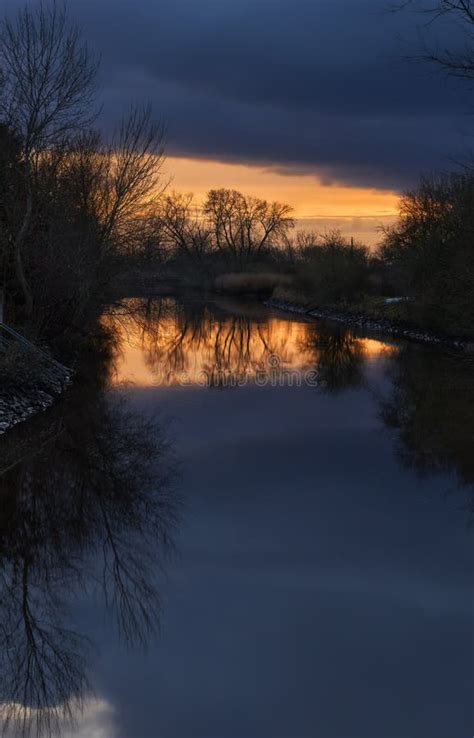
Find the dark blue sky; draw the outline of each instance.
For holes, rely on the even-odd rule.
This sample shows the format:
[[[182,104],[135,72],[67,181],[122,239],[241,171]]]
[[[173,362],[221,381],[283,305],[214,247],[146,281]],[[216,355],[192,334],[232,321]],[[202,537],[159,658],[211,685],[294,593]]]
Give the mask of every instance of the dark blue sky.
[[[69,0],[70,12],[80,23],[92,46],[102,54],[106,120],[112,119],[128,100],[151,99],[155,112],[167,122],[169,154],[269,165],[287,172],[315,172],[325,180],[397,189],[414,183],[422,170],[449,167],[471,149],[472,109],[468,88],[416,63],[404,61],[404,57],[420,50],[419,29],[422,17],[411,12],[391,13],[383,0],[140,0]],[[451,30],[437,29],[447,39]],[[15,6],[18,0],[7,0],[7,7]]]

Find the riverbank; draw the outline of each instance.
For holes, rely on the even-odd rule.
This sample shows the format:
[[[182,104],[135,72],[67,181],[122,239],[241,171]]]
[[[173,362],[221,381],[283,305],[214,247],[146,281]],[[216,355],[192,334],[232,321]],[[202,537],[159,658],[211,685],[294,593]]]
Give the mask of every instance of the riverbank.
[[[474,353],[474,341],[465,340],[459,337],[443,335],[409,323],[405,321],[394,320],[382,315],[374,316],[373,311],[369,313],[354,306],[343,309],[336,307],[315,307],[298,301],[272,296],[264,301],[265,305],[271,308],[319,319],[334,321],[358,329],[379,335],[384,335],[418,342],[448,350],[472,354]]]
[[[0,435],[4,434],[18,424],[27,420],[51,407],[62,395],[71,382],[73,371],[55,361],[44,352],[33,345],[13,340],[3,353],[0,365]]]
[[[359,304],[331,305],[318,305],[316,299],[291,285],[291,278],[284,274],[272,273],[251,274],[225,273],[216,278],[205,280],[180,279],[175,275],[157,275],[152,273],[144,274],[139,272],[114,283],[113,296],[117,298],[126,294],[142,297],[192,295],[223,296],[233,298],[251,298],[271,308],[319,319],[330,320],[382,336],[397,337],[457,352],[474,353],[474,338],[446,334],[432,330],[424,325],[423,321],[414,319],[412,306],[408,301],[379,297],[369,297]]]

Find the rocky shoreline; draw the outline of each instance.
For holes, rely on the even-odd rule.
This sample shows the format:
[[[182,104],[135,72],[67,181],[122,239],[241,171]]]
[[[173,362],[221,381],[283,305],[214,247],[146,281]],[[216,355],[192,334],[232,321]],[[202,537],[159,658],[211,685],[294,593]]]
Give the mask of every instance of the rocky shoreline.
[[[353,313],[321,308],[309,308],[301,304],[274,298],[270,298],[263,303],[269,307],[310,317],[334,321],[362,330],[418,342],[453,351],[474,353],[474,344],[454,337],[440,335],[426,330],[422,330],[399,324],[384,318],[376,320],[362,313]]]
[[[42,367],[35,382],[26,385],[9,381],[0,387],[0,436],[18,424],[49,408],[63,393],[72,380],[72,371],[58,364]]]

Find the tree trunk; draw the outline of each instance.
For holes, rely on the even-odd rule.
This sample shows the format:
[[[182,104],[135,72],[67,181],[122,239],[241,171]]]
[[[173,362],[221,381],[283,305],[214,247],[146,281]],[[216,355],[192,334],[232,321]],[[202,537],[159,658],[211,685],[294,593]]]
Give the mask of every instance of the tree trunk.
[[[23,295],[25,312],[28,318],[32,315],[33,309],[33,294],[25,274],[22,255],[22,251],[27,235],[30,226],[33,209],[33,197],[30,178],[29,167],[25,167],[27,180],[27,191],[26,208],[25,213],[21,227],[14,242],[15,262],[16,275],[20,285]]]
[[[24,307],[27,317],[31,317],[33,310],[33,295],[25,274],[24,269],[20,245],[17,243],[15,257],[16,275],[23,293],[24,303]]]

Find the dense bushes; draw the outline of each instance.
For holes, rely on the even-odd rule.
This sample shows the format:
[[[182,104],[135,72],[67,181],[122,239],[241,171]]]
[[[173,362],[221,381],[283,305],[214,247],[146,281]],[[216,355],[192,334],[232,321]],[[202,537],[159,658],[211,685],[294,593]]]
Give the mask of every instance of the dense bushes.
[[[217,290],[224,293],[236,295],[247,294],[259,294],[263,295],[270,294],[278,287],[290,286],[292,283],[292,279],[290,275],[267,272],[242,272],[238,273],[227,273],[219,275],[215,280],[214,285]]]
[[[296,256],[296,275],[299,286],[319,304],[366,302],[367,295],[400,295],[410,299],[404,305],[404,320],[430,329],[453,334],[472,335],[474,322],[474,173],[466,172],[462,174],[444,174],[424,178],[418,187],[402,195],[398,222],[385,232],[382,244],[373,254],[362,246],[348,241],[337,232],[324,236],[313,234],[298,234],[294,244]]]
[[[298,250],[296,271],[298,280],[303,288],[315,295],[316,300],[322,303],[357,299],[369,286],[369,258],[367,249],[363,246],[347,240],[337,231],[321,236],[314,236],[311,240],[306,233],[306,245]]]
[[[405,194],[401,201],[399,222],[386,233],[380,254],[384,262],[396,269],[401,279],[406,294],[412,297],[422,321],[431,327],[451,332],[471,333],[474,320],[474,174],[467,173],[435,176],[423,179],[418,188]]]

